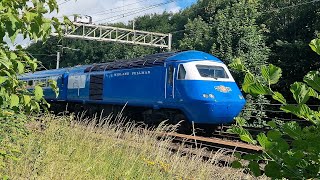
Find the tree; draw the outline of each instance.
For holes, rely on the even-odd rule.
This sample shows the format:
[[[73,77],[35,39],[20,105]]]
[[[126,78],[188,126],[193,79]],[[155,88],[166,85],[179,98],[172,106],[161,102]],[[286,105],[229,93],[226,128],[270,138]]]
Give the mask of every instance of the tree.
[[[192,20],[189,19],[187,24],[185,26],[185,32],[184,37],[180,42],[180,48],[183,49],[193,49],[203,51],[207,51],[211,47],[213,39],[212,38],[212,27],[207,23],[200,17],[199,17]]]
[[[259,5],[259,1],[255,0],[230,0],[228,4],[222,9],[219,9],[216,15],[212,20],[212,24],[214,25],[215,33],[214,39],[216,39],[213,45],[211,50],[213,54],[216,54],[229,63],[234,59],[238,57],[243,57],[243,63],[253,72],[258,71],[261,66],[265,64],[268,58],[269,53],[269,49],[265,44],[265,38],[259,27],[256,20],[259,15],[258,10]]]
[[[291,1],[283,0],[265,0],[260,3],[261,5],[259,9],[262,13],[257,20],[260,24],[264,24],[268,34],[266,43],[271,48],[271,52],[269,62],[283,69],[283,79],[274,88],[283,93],[286,98],[291,96],[285,91],[285,87],[287,87],[295,81],[301,81],[301,78],[308,72],[320,68],[320,63],[317,61],[318,57],[309,49],[308,42],[313,39],[319,30],[320,24],[319,17],[320,5],[320,1],[300,0],[295,0]]]
[[[20,34],[25,38],[29,37],[31,39],[36,41],[40,39],[43,41],[51,34],[53,27],[58,31],[61,29],[60,24],[57,18],[46,18],[44,14],[55,11],[58,7],[58,6],[55,0],[35,0],[31,1],[25,0],[5,0],[0,2],[0,39],[2,39],[0,43],[0,145],[0,171],[5,165],[5,163],[8,159],[13,158],[17,155],[17,150],[18,137],[25,134],[24,124],[27,121],[26,114],[40,110],[40,103],[46,103],[42,97],[42,90],[40,86],[36,86],[34,92],[30,92],[26,87],[25,83],[19,80],[19,76],[27,72],[34,72],[37,68],[37,60],[30,58],[23,49],[18,45],[15,50],[10,50],[8,44],[3,40],[7,37],[13,42],[15,41],[18,34]]]

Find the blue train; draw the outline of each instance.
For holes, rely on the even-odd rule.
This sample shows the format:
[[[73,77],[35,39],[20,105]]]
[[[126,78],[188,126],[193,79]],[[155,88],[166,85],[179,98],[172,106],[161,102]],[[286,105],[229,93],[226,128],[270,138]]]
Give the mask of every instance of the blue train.
[[[209,54],[198,51],[186,51],[182,52],[176,52],[162,53],[150,55],[137,59],[89,65],[78,66],[53,70],[47,70],[23,75],[21,78],[31,88],[38,83],[44,84],[44,90],[45,98],[48,102],[64,104],[68,103],[70,108],[82,108],[85,106],[105,111],[126,105],[133,110],[132,112],[139,114],[146,120],[164,120],[169,119],[176,123],[181,120],[192,121],[197,124],[215,124],[228,123],[232,122],[234,117],[238,115],[245,103],[245,100],[233,78],[225,64],[217,58]],[[56,80],[59,88],[59,93],[58,98],[47,84],[49,79]]]

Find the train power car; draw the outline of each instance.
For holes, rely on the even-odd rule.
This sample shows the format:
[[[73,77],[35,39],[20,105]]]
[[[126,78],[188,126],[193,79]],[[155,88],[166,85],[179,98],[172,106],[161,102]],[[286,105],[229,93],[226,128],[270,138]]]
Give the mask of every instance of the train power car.
[[[41,71],[22,76],[21,79],[27,82],[31,87],[38,82],[42,82],[46,83],[49,79],[57,80],[59,91],[59,97],[55,96],[53,91],[49,87],[44,87],[45,99],[52,103],[66,103],[73,105],[68,107],[93,107],[108,112],[107,108],[122,107],[125,105],[130,109],[139,114],[146,120],[164,120],[169,119],[175,122],[182,120],[189,122],[193,121],[196,124],[213,124],[230,123],[239,113],[245,104],[245,100],[227,67],[221,60],[209,54],[198,51],[186,51],[180,52],[161,53],[147,56],[137,59],[81,66],[52,70]]]

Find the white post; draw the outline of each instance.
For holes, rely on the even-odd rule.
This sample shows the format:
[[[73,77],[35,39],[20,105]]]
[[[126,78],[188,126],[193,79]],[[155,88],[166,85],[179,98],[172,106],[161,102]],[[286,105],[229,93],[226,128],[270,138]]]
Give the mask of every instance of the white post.
[[[133,20],[133,30],[135,30],[135,20]]]
[[[56,69],[59,69],[60,57],[60,52],[58,50],[57,55],[57,60],[56,65]]]
[[[172,45],[172,35],[170,32],[168,35],[168,50],[171,51]]]

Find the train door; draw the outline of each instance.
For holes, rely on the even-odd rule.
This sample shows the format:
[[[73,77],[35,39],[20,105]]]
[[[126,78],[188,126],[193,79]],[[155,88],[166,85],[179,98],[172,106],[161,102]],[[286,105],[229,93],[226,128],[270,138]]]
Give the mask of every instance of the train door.
[[[68,87],[67,89],[68,83],[68,77],[69,73],[64,73],[62,76],[60,81],[62,82],[60,83],[61,87],[59,87],[59,98],[63,100],[66,100],[67,99],[67,95]]]
[[[175,93],[174,86],[175,84],[174,79],[175,69],[173,65],[169,65],[168,67],[167,65],[166,83],[165,81],[166,85],[166,86],[165,90],[166,88],[165,98],[168,99],[174,99]]]
[[[91,74],[90,76],[89,95],[89,99],[92,100],[102,100],[103,98],[103,86],[104,78],[104,74]]]

